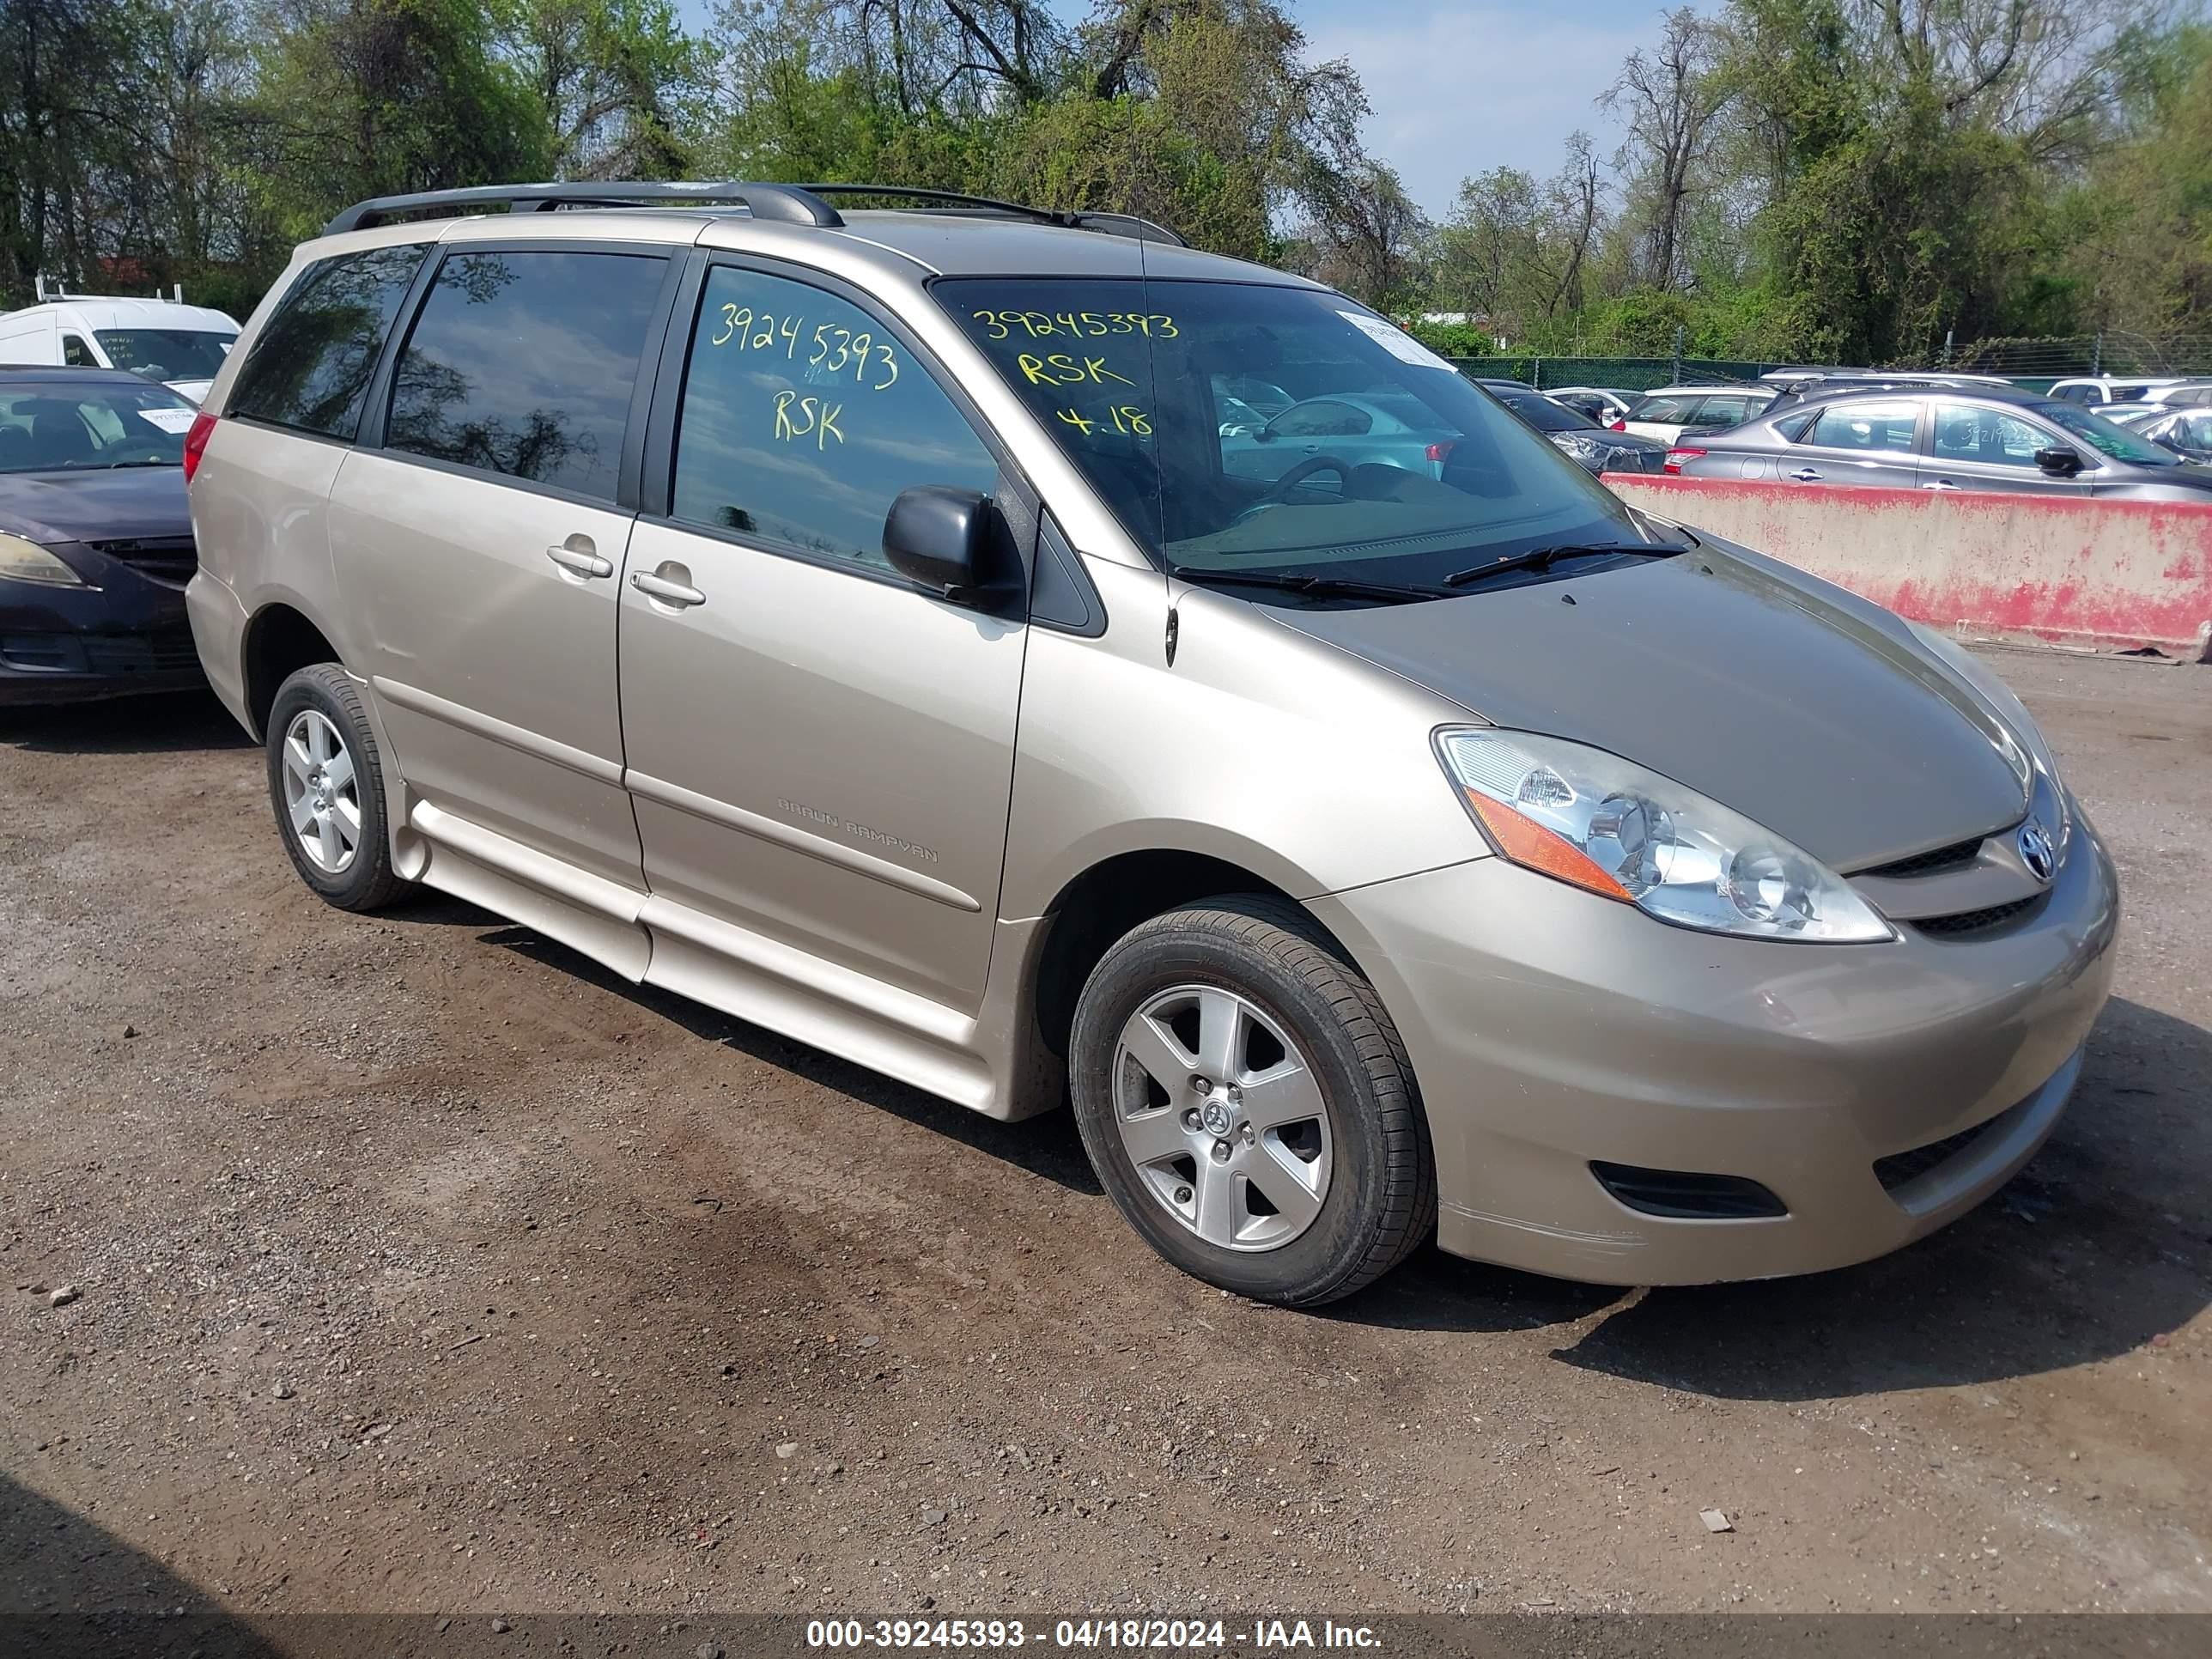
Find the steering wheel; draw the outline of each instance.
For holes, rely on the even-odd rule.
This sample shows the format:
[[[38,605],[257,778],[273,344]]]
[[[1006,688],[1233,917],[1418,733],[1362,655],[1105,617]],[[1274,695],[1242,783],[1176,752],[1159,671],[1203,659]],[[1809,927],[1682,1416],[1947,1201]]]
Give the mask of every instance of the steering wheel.
[[[1264,509],[1287,502],[1290,493],[1315,475],[1329,471],[1337,474],[1341,481],[1348,482],[1353,469],[1352,464],[1333,455],[1320,454],[1310,457],[1290,469],[1237,514],[1231,523],[1241,523]]]

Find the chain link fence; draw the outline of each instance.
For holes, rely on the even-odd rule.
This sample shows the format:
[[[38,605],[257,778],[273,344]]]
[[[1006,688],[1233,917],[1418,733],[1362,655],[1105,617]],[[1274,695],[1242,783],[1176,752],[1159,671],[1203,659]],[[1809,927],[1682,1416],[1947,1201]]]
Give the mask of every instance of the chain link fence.
[[[1768,370],[1790,366],[1784,362],[1705,359],[1686,357],[1502,356],[1449,358],[1454,365],[1473,377],[1515,380],[1546,391],[1582,386],[1620,391],[1646,392],[1673,384],[1735,384],[1753,381]]]

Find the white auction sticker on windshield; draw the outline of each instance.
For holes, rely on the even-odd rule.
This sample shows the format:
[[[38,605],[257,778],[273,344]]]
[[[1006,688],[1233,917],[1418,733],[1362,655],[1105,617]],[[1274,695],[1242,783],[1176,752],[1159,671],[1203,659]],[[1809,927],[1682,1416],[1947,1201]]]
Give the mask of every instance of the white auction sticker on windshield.
[[[1376,317],[1340,309],[1338,314],[1383,347],[1395,357],[1409,364],[1435,368],[1451,373],[1457,373],[1451,364],[1404,331]]]
[[[155,407],[136,410],[140,417],[166,433],[173,434],[186,431],[193,422],[195,411],[188,409],[174,407]]]

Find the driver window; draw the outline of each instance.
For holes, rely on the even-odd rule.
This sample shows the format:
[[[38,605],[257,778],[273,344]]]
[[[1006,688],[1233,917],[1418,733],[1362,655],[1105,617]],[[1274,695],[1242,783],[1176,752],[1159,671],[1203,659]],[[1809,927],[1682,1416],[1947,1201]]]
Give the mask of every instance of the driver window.
[[[1355,406],[1334,400],[1319,399],[1288,409],[1273,422],[1274,431],[1281,436],[1359,435],[1370,430],[1373,416]]]
[[[1936,416],[1935,453],[1939,459],[2034,469],[2036,450],[2060,442],[2056,437],[2018,417],[1995,410],[1963,405],[1940,405]]]
[[[99,367],[98,362],[87,342],[79,335],[64,333],[62,337],[64,362],[68,366],[86,367]]]

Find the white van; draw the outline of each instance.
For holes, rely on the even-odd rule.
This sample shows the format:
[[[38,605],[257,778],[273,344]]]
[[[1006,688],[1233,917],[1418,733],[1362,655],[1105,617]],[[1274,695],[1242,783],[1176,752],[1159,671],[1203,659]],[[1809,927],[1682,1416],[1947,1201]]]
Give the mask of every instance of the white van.
[[[238,322],[223,312],[159,298],[117,298],[63,295],[48,301],[43,282],[39,289],[43,302],[0,316],[0,366],[77,365],[125,369],[162,382],[195,403],[201,400],[239,332]]]

